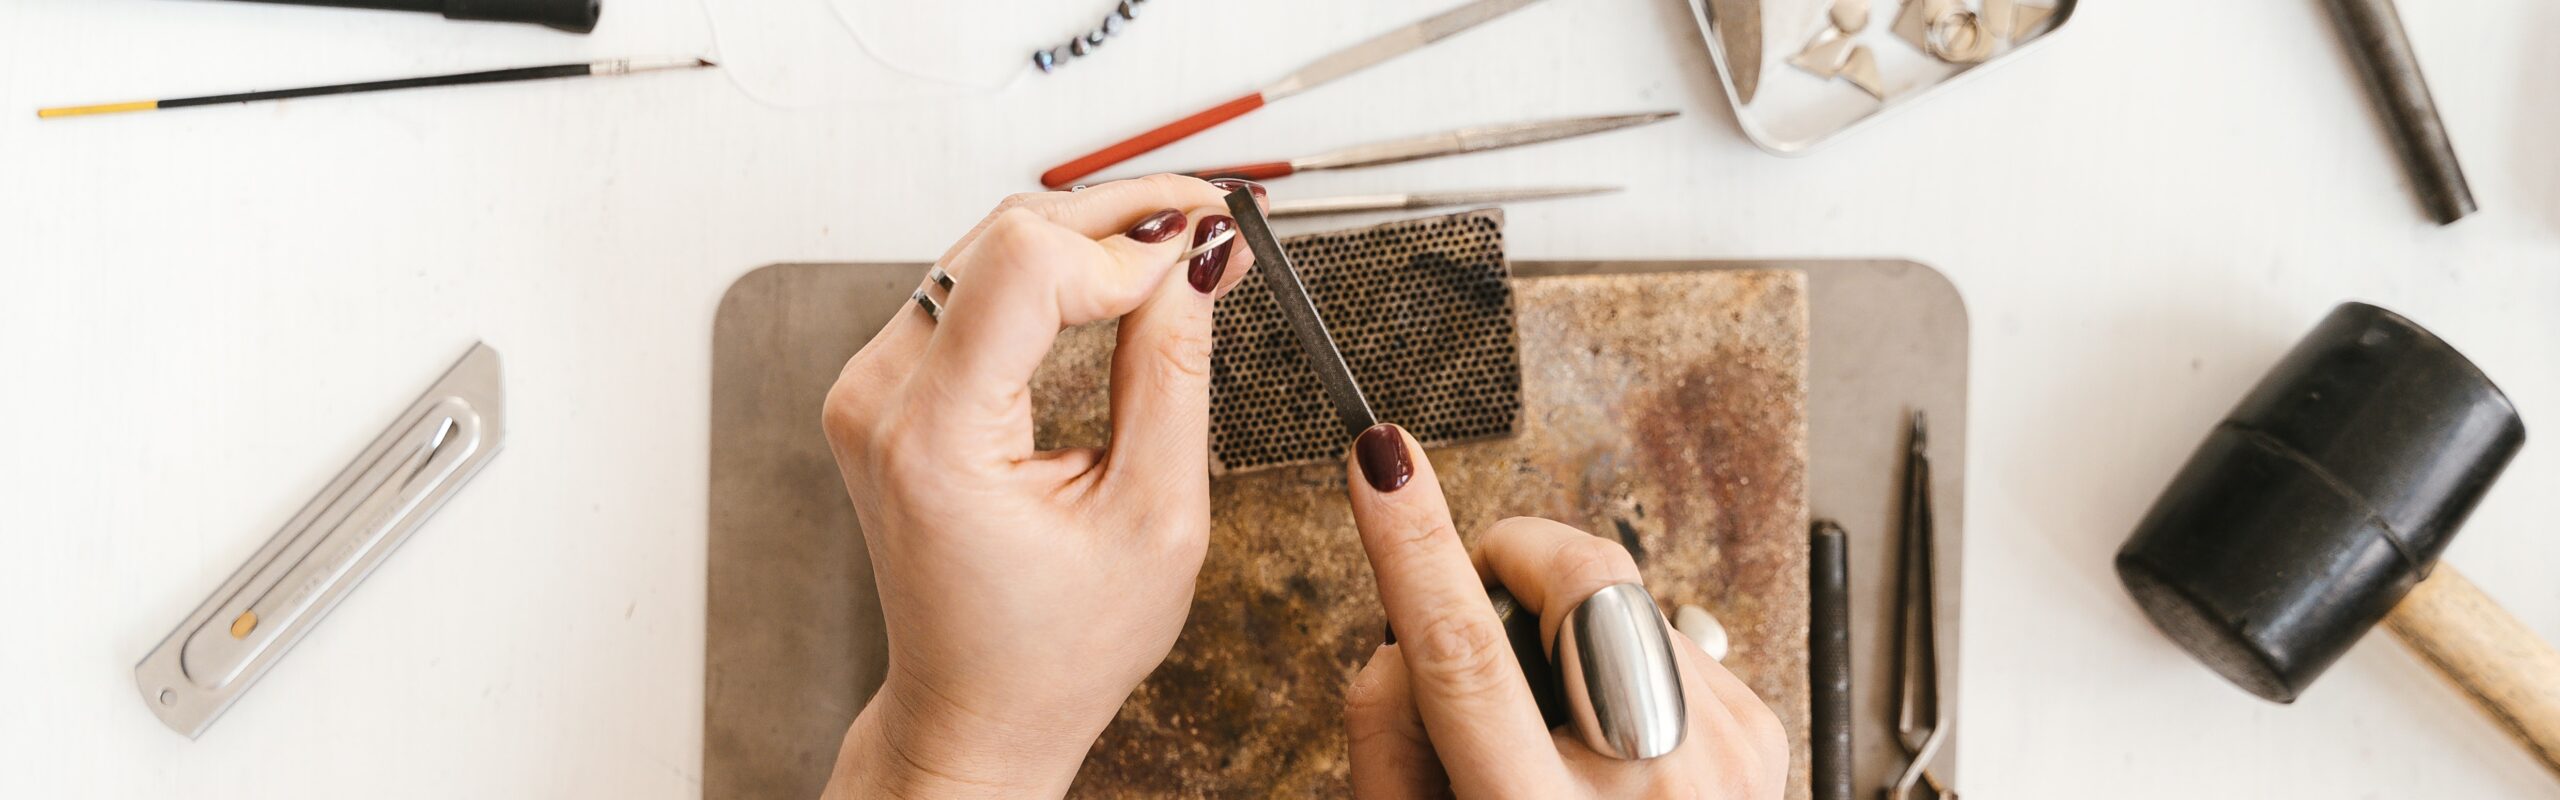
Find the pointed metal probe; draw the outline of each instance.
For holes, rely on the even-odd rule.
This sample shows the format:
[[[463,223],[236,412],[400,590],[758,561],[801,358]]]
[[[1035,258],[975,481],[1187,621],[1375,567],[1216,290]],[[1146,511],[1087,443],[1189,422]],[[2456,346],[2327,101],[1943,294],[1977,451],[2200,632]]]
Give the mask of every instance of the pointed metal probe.
[[[1456,206],[1484,206],[1518,202],[1579,197],[1620,192],[1620,186],[1576,186],[1355,195],[1292,200],[1274,199],[1270,212],[1272,218],[1399,210],[1412,210]]]

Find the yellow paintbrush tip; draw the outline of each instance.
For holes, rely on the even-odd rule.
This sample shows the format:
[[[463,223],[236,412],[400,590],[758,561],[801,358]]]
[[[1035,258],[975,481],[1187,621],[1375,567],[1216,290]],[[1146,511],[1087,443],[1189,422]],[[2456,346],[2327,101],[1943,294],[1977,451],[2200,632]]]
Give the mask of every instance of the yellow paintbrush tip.
[[[60,107],[39,109],[36,114],[40,118],[53,118],[153,110],[159,106],[158,101],[136,101],[131,102],[78,106]]]

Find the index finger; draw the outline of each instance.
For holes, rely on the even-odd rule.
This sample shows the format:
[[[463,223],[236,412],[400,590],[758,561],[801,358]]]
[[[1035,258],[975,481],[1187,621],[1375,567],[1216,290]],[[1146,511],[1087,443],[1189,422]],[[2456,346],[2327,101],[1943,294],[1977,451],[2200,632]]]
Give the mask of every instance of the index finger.
[[[1024,402],[1029,381],[1050,350],[1058,333],[1068,327],[1127,314],[1153,293],[1175,266],[1172,253],[1146,248],[1114,248],[1018,208],[1007,212],[957,258],[952,273],[956,280],[919,362],[934,367],[917,372],[913,385],[927,393],[918,413],[945,428],[990,431],[1002,436],[1009,457],[1029,456],[1030,430]]]
[[[1397,629],[1417,708],[1457,796],[1551,796],[1565,786],[1566,774],[1502,625],[1459,537],[1433,469],[1416,442],[1395,425],[1381,424],[1360,435],[1349,470],[1351,505],[1362,542],[1376,575],[1390,626]]]
[[[1250,182],[1212,182],[1181,175],[1160,174],[1096,185],[1086,190],[1025,193],[1009,196],[951,245],[934,263],[957,276],[966,274],[957,262],[983,237],[1018,210],[1094,240],[1120,233],[1151,214],[1167,209],[1185,209],[1217,205],[1225,192]],[[863,349],[893,363],[886,365],[894,375],[909,372],[932,328],[919,312],[896,314]]]
[[[1183,209],[1216,205],[1223,193],[1250,182],[1206,181],[1190,176],[1162,173],[1143,177],[1113,181],[1078,190],[1022,193],[1006,197],[996,208],[952,245],[938,262],[951,260],[1006,212],[1018,208],[1032,213],[1060,226],[1097,239],[1121,232],[1146,215],[1161,209]]]

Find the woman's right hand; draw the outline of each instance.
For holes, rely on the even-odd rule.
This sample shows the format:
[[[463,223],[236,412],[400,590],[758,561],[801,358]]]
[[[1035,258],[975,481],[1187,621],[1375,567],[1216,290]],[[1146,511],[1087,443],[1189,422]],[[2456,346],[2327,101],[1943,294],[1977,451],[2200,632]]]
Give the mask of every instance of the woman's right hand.
[[[1381,646],[1352,682],[1346,712],[1351,758],[1351,787],[1361,797],[1692,797],[1722,800],[1767,800],[1783,794],[1788,757],[1783,731],[1775,716],[1749,688],[1684,636],[1669,635],[1687,699],[1689,734],[1673,753],[1643,761],[1612,760],[1589,749],[1570,727],[1550,731],[1543,720],[1486,592],[1489,581],[1508,588],[1526,610],[1540,615],[1542,641],[1552,647],[1559,618],[1599,589],[1642,579],[1623,546],[1552,521],[1530,518],[1503,519],[1482,533],[1472,558],[1456,532],[1436,475],[1416,442],[1396,426],[1381,424],[1359,437],[1349,469],[1352,508],[1397,642]]]

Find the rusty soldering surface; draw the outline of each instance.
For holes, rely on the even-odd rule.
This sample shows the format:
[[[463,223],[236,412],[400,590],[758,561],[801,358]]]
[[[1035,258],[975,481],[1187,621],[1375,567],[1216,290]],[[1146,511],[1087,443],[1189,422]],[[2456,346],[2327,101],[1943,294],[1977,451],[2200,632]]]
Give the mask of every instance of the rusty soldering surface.
[[[1734,638],[1727,665],[1777,712],[1790,740],[1789,798],[1807,797],[1808,706],[1806,573],[1805,287],[1801,273],[1768,271],[1555,277],[1514,281],[1523,393],[1517,437],[1431,450],[1465,536],[1506,515],[1541,515],[1626,541],[1665,607],[1694,603],[1715,612]],[[1344,689],[1381,638],[1383,618],[1342,492],[1342,466],[1325,463],[1226,475],[1213,481],[1213,538],[1188,625],[1164,665],[1136,691],[1092,751],[1073,791],[1079,797],[1347,796],[1347,753],[1341,718]],[[1043,447],[1102,444],[1107,425],[1104,384],[1112,330],[1096,326],[1070,332],[1035,382]]]

